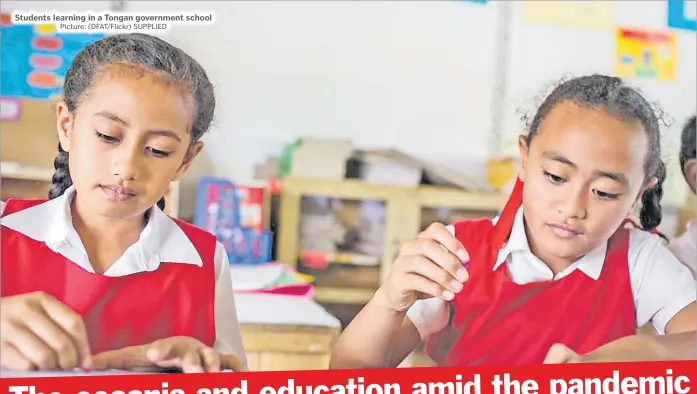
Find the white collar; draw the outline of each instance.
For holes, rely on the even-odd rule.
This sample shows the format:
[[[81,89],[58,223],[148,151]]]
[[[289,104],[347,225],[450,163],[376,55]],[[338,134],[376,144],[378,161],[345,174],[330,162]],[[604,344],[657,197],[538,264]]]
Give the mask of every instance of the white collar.
[[[132,274],[134,270],[154,271],[164,262],[192,264],[202,267],[202,260],[197,250],[176,222],[168,216],[160,208],[155,206],[151,210],[151,215],[137,242],[130,246],[121,258],[113,264],[112,269],[124,259],[131,267],[125,268]],[[38,205],[2,217],[2,225],[21,233],[37,241],[44,243],[55,252],[63,254],[72,260],[76,260],[75,254],[66,255],[62,252],[68,247],[84,252],[84,247],[72,224],[71,203],[75,193],[75,189],[72,185],[61,196]],[[73,261],[87,270],[91,270],[91,266],[85,268],[84,264],[90,265],[86,258],[86,253],[80,253],[85,255],[84,262]]]
[[[526,252],[532,254],[527,238],[524,224],[523,207],[521,206],[517,211],[508,241],[498,253],[497,260],[493,268],[495,270],[504,263],[510,254],[518,252]],[[594,280],[598,279],[602,270],[605,261],[607,249],[607,242],[605,242],[576,261],[574,265],[585,274]]]

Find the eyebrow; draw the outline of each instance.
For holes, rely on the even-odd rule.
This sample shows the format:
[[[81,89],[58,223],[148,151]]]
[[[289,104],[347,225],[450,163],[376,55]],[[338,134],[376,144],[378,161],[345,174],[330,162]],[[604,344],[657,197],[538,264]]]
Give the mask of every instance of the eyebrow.
[[[105,118],[109,120],[120,124],[127,127],[131,126],[127,121],[110,112],[106,111],[100,111],[94,115]],[[174,132],[170,130],[148,130],[147,133],[149,134],[165,136],[173,138],[181,142],[181,138]]]
[[[599,176],[607,178],[619,183],[625,184],[629,183],[625,175],[621,173],[600,170],[596,170],[595,173]],[[564,156],[555,152],[551,151],[546,151],[542,153],[545,158],[556,161],[576,169],[577,165],[573,162]]]

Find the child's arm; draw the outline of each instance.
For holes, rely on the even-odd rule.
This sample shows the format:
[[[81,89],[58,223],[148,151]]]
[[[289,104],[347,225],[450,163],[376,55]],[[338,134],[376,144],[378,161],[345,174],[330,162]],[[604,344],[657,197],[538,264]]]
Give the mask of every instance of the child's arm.
[[[241,335],[236,309],[231,274],[227,254],[222,244],[217,242],[215,259],[216,265],[215,314],[216,339],[214,347],[218,353],[235,355],[246,368],[247,361]]]
[[[332,353],[330,369],[355,369],[396,367],[420,343],[420,335],[413,323],[406,316],[406,312],[398,312],[391,308],[383,295],[384,289],[381,288],[370,301],[351,322],[341,335]]]
[[[407,316],[407,312],[418,299],[436,297],[449,302],[462,288],[462,283],[467,280],[468,275],[463,265],[469,258],[464,248],[444,225],[434,224],[414,239],[406,242],[402,247],[388,278],[371,300],[353,320],[341,335],[332,354],[330,369],[383,368],[396,366],[420,343],[421,335],[418,329]]]
[[[678,238],[671,241],[668,247],[679,260],[691,270],[693,276],[697,281],[697,241],[695,238],[695,234],[697,234],[697,220],[693,220],[688,225],[688,231]]]

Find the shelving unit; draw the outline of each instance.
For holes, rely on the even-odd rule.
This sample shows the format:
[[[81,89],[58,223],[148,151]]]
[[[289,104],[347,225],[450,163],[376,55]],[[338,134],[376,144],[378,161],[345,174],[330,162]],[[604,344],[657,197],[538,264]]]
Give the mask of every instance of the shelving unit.
[[[343,202],[373,201],[383,207],[384,213],[383,240],[375,277],[374,286],[366,286],[363,279],[360,286],[355,284],[359,275],[366,271],[362,268],[351,271],[350,257],[346,254],[339,263],[332,261],[328,261],[327,268],[347,269],[349,273],[337,276],[340,283],[328,285],[322,281],[322,275],[329,275],[329,269],[314,270],[311,275],[315,276],[317,285],[315,300],[327,304],[352,304],[357,306],[365,304],[372,296],[377,288],[386,278],[403,242],[417,235],[424,226],[423,220],[430,220],[424,210],[436,210],[457,211],[468,217],[479,216],[493,216],[505,205],[506,196],[499,194],[487,194],[467,192],[459,189],[433,186],[423,186],[412,188],[376,185],[357,180],[332,180],[285,178],[282,182],[277,250],[278,260],[287,263],[302,272],[303,254],[302,206],[304,198],[319,198],[327,204],[326,199],[336,199],[334,206]],[[326,256],[342,256],[341,252],[327,251]]]

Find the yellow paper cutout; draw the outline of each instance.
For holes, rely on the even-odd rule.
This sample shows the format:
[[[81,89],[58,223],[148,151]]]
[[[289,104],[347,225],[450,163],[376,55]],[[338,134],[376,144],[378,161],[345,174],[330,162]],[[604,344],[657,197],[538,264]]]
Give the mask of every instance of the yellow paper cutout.
[[[34,30],[36,34],[45,36],[48,35],[52,35],[56,34],[57,30],[57,28],[55,24],[39,24],[35,25]]]
[[[578,27],[594,28],[599,29],[610,29],[613,23],[613,5],[611,1],[595,0],[526,0],[523,2],[524,12],[524,18],[531,21],[567,25]]]

